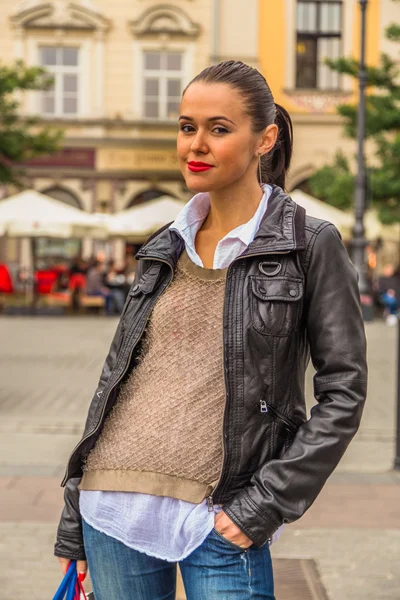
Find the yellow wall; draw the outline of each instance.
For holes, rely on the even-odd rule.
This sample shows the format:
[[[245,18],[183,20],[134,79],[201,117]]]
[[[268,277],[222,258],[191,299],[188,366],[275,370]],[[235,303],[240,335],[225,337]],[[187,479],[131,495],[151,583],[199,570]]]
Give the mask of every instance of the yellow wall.
[[[380,0],[369,0],[368,2],[366,16],[366,61],[368,65],[375,66],[379,63],[380,47]],[[353,34],[353,54],[355,58],[359,59],[360,55],[361,33],[361,11],[358,3],[355,3],[354,7]]]
[[[295,58],[287,56],[287,28],[286,24],[289,16],[293,19],[293,28],[296,22],[295,14],[291,15],[286,14],[287,10],[295,11],[295,2],[292,3],[292,8],[288,8],[291,4],[282,0],[259,0],[259,60],[261,69],[269,84],[276,101],[282,104],[293,113],[304,113],[312,111],[300,106],[295,100],[295,95],[301,95],[302,91],[294,92],[294,96],[284,92],[285,88],[285,78],[288,68],[288,61]],[[367,64],[376,66],[379,62],[381,40],[380,14],[381,10],[380,0],[369,0],[367,12]],[[358,59],[360,52],[360,6],[355,0],[345,0],[345,3],[350,3],[353,17],[350,34],[352,39],[350,46],[354,57]],[[356,102],[357,82],[354,80],[352,87],[355,95],[342,99],[338,98],[338,101]],[[334,103],[321,112],[335,113]],[[293,44],[289,44],[295,54],[295,31],[292,30]],[[314,90],[311,94],[318,95],[318,91]],[[321,92],[321,97],[328,94]]]
[[[285,61],[285,0],[259,0],[259,51],[261,71],[266,78],[277,103],[284,103],[282,92],[284,88],[285,74],[285,70],[286,66]]]

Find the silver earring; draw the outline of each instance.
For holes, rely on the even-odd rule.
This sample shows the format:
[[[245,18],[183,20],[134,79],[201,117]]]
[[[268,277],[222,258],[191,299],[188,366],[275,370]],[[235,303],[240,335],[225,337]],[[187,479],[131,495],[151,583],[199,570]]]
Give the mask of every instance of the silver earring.
[[[259,159],[258,164],[258,169],[259,179],[260,187],[262,184],[262,180],[261,163],[261,154],[259,151],[258,155]]]

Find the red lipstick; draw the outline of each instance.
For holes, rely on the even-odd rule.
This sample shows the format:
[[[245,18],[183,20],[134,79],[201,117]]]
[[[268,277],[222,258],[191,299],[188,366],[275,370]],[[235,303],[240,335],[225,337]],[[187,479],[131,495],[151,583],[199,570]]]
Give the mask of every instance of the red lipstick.
[[[206,163],[194,161],[189,161],[188,166],[189,170],[193,172],[202,172],[210,170],[213,166]]]

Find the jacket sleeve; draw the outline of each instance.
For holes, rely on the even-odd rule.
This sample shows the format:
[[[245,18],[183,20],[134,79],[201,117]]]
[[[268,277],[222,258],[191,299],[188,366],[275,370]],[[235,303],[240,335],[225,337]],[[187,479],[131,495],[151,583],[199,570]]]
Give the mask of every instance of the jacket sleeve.
[[[85,555],[82,531],[82,521],[79,509],[79,491],[78,487],[81,479],[79,476],[69,479],[65,487],[64,496],[64,506],[58,528],[54,552],[56,556],[79,560],[85,560]],[[123,311],[120,320],[101,373],[99,384],[97,389],[97,393],[103,389],[113,369],[117,359],[120,344],[121,328],[125,308],[129,300],[128,298]],[[132,287],[138,282],[142,274],[142,268],[141,261],[139,261]],[[93,405],[93,400],[87,417],[86,427],[87,427]]]
[[[86,560],[82,531],[82,522],[79,510],[79,493],[78,486],[81,478],[71,478],[66,485],[64,493],[64,499],[65,503],[61,518],[57,532],[57,537],[54,550],[54,554],[59,557],[68,558],[72,560]]]
[[[305,288],[305,321],[312,362],[316,370],[314,381],[314,394],[318,404],[312,408],[310,419],[300,427],[290,447],[280,459],[272,460],[262,466],[253,476],[250,484],[224,506],[224,510],[243,532],[258,546],[265,544],[281,524],[290,523],[300,518],[315,500],[330,475],[336,467],[359,426],[366,395],[367,372],[365,336],[359,301],[357,275],[335,227],[324,222],[310,240],[305,259],[308,264]]]

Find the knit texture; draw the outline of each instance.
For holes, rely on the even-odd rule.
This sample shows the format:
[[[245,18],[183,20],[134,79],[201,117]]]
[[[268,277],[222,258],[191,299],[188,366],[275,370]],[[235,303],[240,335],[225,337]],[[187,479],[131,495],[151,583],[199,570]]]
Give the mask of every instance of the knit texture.
[[[225,395],[223,355],[223,329],[222,324],[226,270],[205,269],[192,264],[185,251],[178,263],[173,281],[155,305],[147,329],[138,363],[120,392],[118,401],[108,417],[96,445],[87,458],[81,489],[113,489],[120,491],[142,491],[186,499],[194,497],[190,490],[190,482],[204,485],[195,488],[196,493],[217,480],[221,471],[223,454],[222,436]],[[155,487],[148,480],[155,481],[153,473],[183,480],[189,486],[187,495],[181,485],[174,486],[175,479],[169,479],[169,484],[165,490],[162,484]],[[204,495],[203,490],[196,501],[202,501]]]

